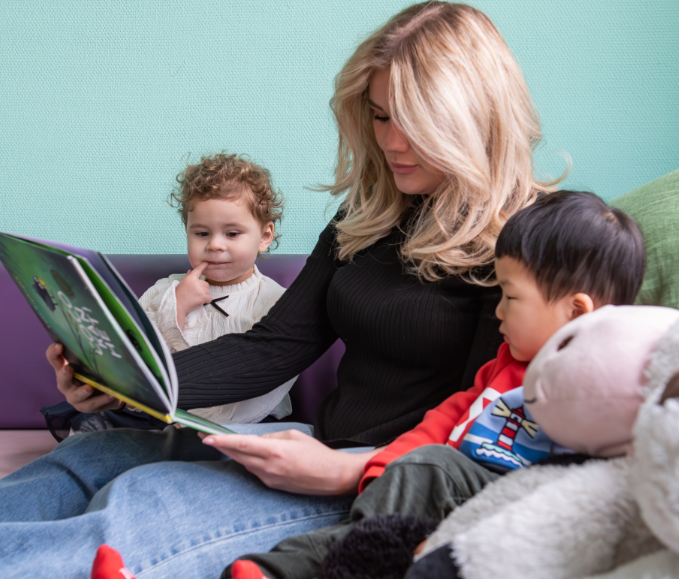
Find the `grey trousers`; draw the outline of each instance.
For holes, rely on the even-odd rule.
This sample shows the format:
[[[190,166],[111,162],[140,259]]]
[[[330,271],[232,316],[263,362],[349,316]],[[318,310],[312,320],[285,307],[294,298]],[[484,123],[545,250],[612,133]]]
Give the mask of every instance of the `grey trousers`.
[[[487,484],[500,476],[484,468],[453,448],[443,445],[427,445],[414,450],[388,465],[383,474],[372,482],[354,502],[348,519],[339,524],[302,535],[291,537],[281,542],[268,553],[246,555],[239,558],[254,561],[266,576],[272,579],[313,579],[318,572],[325,556],[334,542],[344,537],[359,520],[377,515],[398,513],[406,515],[413,515],[441,521],[456,507],[475,495]],[[229,566],[222,575],[222,579],[231,579]]]

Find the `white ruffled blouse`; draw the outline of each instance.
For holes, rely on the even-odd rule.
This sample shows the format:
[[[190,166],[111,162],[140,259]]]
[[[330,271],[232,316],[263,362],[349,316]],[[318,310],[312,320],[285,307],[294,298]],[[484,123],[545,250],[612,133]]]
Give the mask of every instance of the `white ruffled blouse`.
[[[226,312],[226,316],[212,305],[208,304],[189,313],[185,318],[184,328],[180,329],[177,323],[177,306],[175,289],[185,274],[175,274],[158,281],[142,295],[139,301],[143,309],[158,327],[172,352],[180,351],[192,346],[207,342],[229,333],[242,333],[248,330],[265,315],[286,290],[270,278],[262,275],[256,267],[254,273],[243,282],[229,286],[208,286],[213,302]],[[293,378],[269,393],[247,400],[209,408],[195,409],[190,412],[221,424],[236,423],[256,423],[270,415],[280,419],[290,414],[292,409],[288,392],[297,378]]]

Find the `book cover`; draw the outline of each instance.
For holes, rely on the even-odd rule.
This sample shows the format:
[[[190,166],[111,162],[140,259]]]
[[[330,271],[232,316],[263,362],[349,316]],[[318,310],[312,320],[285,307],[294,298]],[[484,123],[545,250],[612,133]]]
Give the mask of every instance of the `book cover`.
[[[175,420],[184,425],[210,433],[232,433],[229,429],[176,409],[177,391],[175,370],[169,350],[131,291],[105,257],[97,253],[48,242],[0,233],[0,259],[54,341],[63,344],[65,357],[74,368],[78,379],[134,405],[167,422]]]

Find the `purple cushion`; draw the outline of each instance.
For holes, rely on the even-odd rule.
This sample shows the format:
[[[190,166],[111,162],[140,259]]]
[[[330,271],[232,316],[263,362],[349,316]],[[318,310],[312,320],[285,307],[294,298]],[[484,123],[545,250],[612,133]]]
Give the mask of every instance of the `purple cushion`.
[[[51,340],[3,266],[0,265],[0,366],[3,370],[0,392],[0,429],[46,428],[38,408],[63,401],[63,397],[56,388],[53,370],[46,361],[44,353]],[[312,424],[316,407],[322,398],[336,386],[336,370],[344,350],[343,344],[339,341],[299,377],[291,392],[293,407],[292,419]],[[140,295],[160,278],[187,270],[189,266],[186,256],[182,255],[109,255],[113,264],[135,293]],[[274,254],[258,261],[260,271],[288,288],[305,263],[307,256]]]

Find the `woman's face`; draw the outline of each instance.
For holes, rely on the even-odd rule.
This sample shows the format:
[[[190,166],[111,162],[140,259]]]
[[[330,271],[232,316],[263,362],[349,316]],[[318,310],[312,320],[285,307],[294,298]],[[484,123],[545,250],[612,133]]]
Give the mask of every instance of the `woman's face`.
[[[391,119],[389,107],[389,90],[390,68],[376,70],[373,74],[369,84],[369,103],[373,116],[373,126],[376,139],[385,156],[391,170],[398,190],[405,194],[431,194],[441,185],[445,178],[444,174],[428,165],[413,152],[407,138]]]

